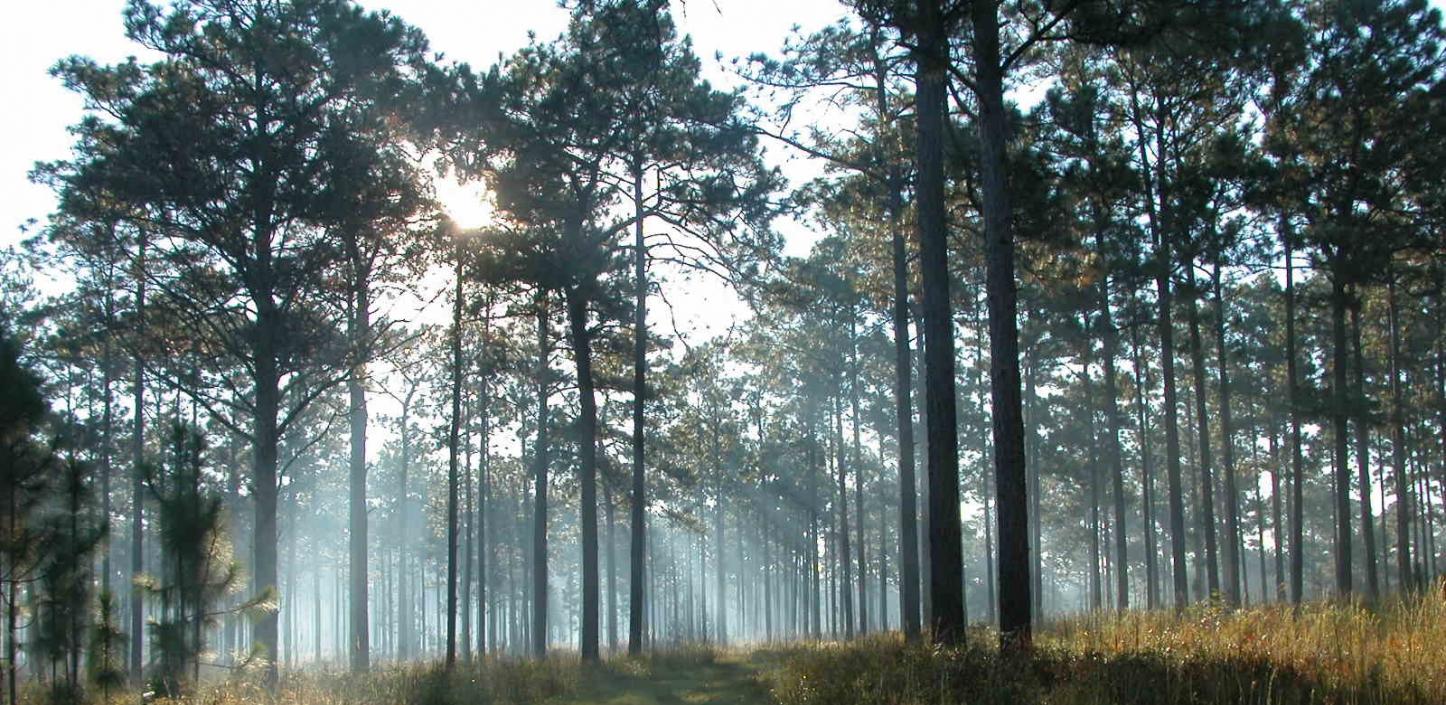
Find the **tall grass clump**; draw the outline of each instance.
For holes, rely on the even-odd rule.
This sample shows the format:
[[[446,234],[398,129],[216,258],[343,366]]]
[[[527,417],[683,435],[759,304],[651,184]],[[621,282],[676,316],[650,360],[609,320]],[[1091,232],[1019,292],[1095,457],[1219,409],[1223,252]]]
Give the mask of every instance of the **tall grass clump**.
[[[780,647],[760,655],[765,681],[780,705],[889,703],[899,705],[979,704],[1116,705],[1446,705],[1446,593],[1441,585],[1414,597],[1392,599],[1374,607],[1348,602],[1228,610],[1217,604],[1198,606],[1182,611],[1099,613],[1052,622],[1038,631],[1035,652],[1026,658],[1004,657],[995,649],[996,635],[982,630],[972,632],[965,648],[943,648],[906,644],[895,636],[876,637],[847,644],[825,643]]]

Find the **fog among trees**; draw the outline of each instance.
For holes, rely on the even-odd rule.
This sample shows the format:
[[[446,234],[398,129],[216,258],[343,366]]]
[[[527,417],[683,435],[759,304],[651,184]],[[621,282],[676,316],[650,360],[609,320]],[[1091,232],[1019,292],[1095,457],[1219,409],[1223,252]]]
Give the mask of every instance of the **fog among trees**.
[[[244,675],[269,690],[293,673],[577,658],[586,664],[704,644],[737,649],[883,635],[950,648],[981,640],[1005,654],[1031,654],[1045,625],[1083,615],[1329,602],[1374,607],[1436,590],[1446,562],[1446,153],[1446,25],[1425,0],[1180,2],[849,0],[830,26],[769,39],[775,50],[747,57],[700,56],[673,16],[710,7],[657,0],[567,0],[568,27],[484,66],[453,62],[401,17],[343,0],[129,0],[124,29],[139,58],[104,65],[76,45],[51,75],[85,103],[70,119],[73,151],[30,172],[56,194],[56,210],[0,258],[0,670],[6,702],[180,696]],[[453,223],[435,185],[443,179],[480,185],[492,222],[473,228]],[[706,78],[719,61],[730,85]]]

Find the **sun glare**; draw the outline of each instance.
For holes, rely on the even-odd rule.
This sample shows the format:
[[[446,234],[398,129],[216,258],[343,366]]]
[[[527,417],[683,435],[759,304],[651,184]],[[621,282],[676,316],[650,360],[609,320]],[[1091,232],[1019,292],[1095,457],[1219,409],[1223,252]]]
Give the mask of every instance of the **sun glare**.
[[[479,181],[462,182],[450,175],[434,177],[434,191],[444,213],[462,229],[474,229],[492,224],[494,220],[494,211],[486,187]]]

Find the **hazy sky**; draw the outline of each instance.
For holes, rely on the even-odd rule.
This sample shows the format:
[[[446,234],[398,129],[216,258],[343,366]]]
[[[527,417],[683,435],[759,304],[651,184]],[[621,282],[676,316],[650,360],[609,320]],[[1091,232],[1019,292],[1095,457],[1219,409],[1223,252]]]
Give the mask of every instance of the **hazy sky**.
[[[42,221],[55,204],[49,189],[29,183],[26,175],[36,161],[66,157],[72,140],[66,128],[81,116],[81,101],[46,73],[60,58],[79,53],[107,63],[122,60],[139,49],[124,38],[121,18],[125,0],[23,0],[7,8],[7,21],[0,24],[0,85],[8,98],[6,110],[0,110],[0,226],[0,247],[17,240],[19,228],[29,220]],[[434,49],[453,59],[484,67],[527,43],[529,30],[543,40],[556,36],[565,27],[566,13],[552,0],[390,0],[362,2],[369,9],[387,9],[426,33]],[[683,32],[691,35],[710,79],[727,83],[728,77],[713,56],[721,52],[725,59],[758,51],[775,52],[794,24],[810,30],[842,17],[846,9],[835,0],[691,0],[677,4],[677,20]],[[443,186],[438,193],[460,221],[476,220],[479,214],[466,212],[468,200],[459,188]]]

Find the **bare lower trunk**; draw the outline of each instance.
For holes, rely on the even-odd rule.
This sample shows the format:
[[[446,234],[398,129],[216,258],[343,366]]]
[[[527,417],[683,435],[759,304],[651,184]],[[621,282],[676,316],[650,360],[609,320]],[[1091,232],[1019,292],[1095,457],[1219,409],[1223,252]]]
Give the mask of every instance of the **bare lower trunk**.
[[[999,622],[1002,649],[1029,649],[1032,633],[1029,557],[1027,475],[1024,442],[1013,235],[1005,159],[1007,133],[999,37],[997,0],[976,0],[972,5],[976,83],[979,100],[979,130],[985,237],[986,283],[991,351],[991,388],[998,544]],[[957,517],[957,501],[953,516]]]
[[[1379,593],[1375,533],[1369,467],[1369,434],[1367,413],[1364,407],[1366,398],[1365,379],[1365,361],[1362,348],[1360,313],[1361,303],[1357,302],[1350,310],[1350,321],[1353,337],[1353,358],[1355,362],[1354,397],[1358,407],[1352,415],[1356,425],[1356,461],[1360,498],[1362,527],[1366,566],[1366,599],[1375,601]]]
[[[576,369],[580,403],[579,425],[580,516],[582,552],[582,602],[580,636],[580,653],[584,661],[595,662],[599,660],[599,588],[596,481],[597,475],[596,447],[597,435],[597,413],[591,359],[591,332],[588,328],[586,301],[575,289],[567,295],[568,318]]]
[[[1410,591],[1415,584],[1412,568],[1410,537],[1412,494],[1407,478],[1406,463],[1405,414],[1401,383],[1400,323],[1394,272],[1388,279],[1388,309],[1391,407],[1392,463],[1396,504],[1396,535],[1397,569],[1400,584],[1403,590]]]
[[[539,296],[537,318],[538,354],[537,385],[538,389],[537,410],[537,436],[534,448],[534,503],[532,557],[532,578],[533,604],[531,642],[531,652],[536,659],[546,657],[548,638],[547,628],[548,618],[548,470],[549,462],[548,403],[550,368],[548,360],[550,348],[549,316],[545,293]]]
[[[948,30],[941,0],[918,0],[917,123],[917,174],[916,201],[922,283],[927,421],[928,515],[931,619],[934,639],[943,644],[962,643],[965,637],[962,564],[962,541],[959,516],[957,443],[953,329],[950,308],[943,156],[947,82],[949,64]]]
[[[1334,554],[1336,594],[1347,597],[1352,592],[1352,543],[1349,498],[1349,470],[1347,462],[1348,434],[1346,409],[1348,405],[1345,312],[1347,302],[1342,267],[1337,261],[1332,269],[1331,315],[1332,329],[1332,397],[1333,407],[1330,414],[1333,437],[1332,449],[1333,491],[1336,518]]]
[[[368,543],[366,439],[368,416],[365,385],[367,380],[366,359],[370,336],[369,293],[363,283],[358,287],[353,304],[351,340],[353,360],[348,380],[350,439],[349,478],[349,577],[350,667],[353,672],[365,672],[369,667],[368,577],[367,554]]]
[[[629,632],[628,653],[635,656],[641,654],[643,644],[645,539],[646,488],[645,471],[645,428],[644,417],[646,393],[646,325],[647,283],[642,208],[642,169],[633,169],[633,196],[635,208],[635,254],[634,385],[632,481],[630,513]]]

